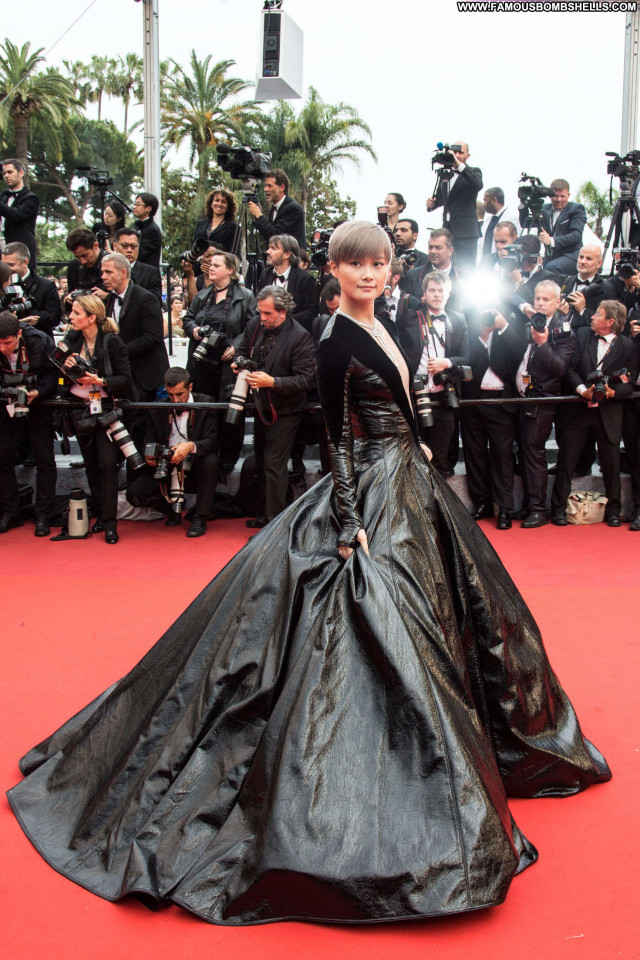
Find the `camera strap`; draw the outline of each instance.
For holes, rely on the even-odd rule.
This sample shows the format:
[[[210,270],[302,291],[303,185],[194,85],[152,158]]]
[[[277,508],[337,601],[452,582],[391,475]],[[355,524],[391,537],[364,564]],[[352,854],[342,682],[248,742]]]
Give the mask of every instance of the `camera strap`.
[[[446,353],[445,341],[437,331],[432,321],[431,315],[428,311],[426,319],[422,311],[418,311],[417,313],[420,324],[423,343],[426,343],[428,348],[429,336],[437,354],[437,349],[435,345],[436,338],[443,350]],[[445,327],[446,329],[446,320]]]
[[[29,374],[29,360],[26,345],[23,336],[21,335],[19,340],[18,349],[18,354],[16,370],[18,369],[18,363],[21,371],[25,374]]]
[[[607,349],[600,360],[596,364],[596,370],[601,369],[605,359],[611,350],[613,346],[617,339],[617,335],[612,341],[608,343]],[[597,342],[596,345],[597,348]]]
[[[178,425],[175,409],[171,409],[168,416],[169,436],[175,421],[177,433],[186,441],[190,440],[188,434],[193,428],[195,414],[195,410],[188,411],[187,428],[187,436],[183,435]]]

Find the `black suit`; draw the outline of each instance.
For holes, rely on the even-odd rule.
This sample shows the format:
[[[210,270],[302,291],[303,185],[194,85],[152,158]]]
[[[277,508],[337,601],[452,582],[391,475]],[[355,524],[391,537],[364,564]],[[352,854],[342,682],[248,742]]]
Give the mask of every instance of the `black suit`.
[[[593,429],[596,439],[599,458],[608,502],[605,511],[605,516],[619,516],[621,508],[620,469],[620,443],[622,436],[624,398],[632,395],[638,369],[637,353],[634,345],[625,336],[617,336],[612,342],[598,369],[606,376],[626,366],[629,371],[629,383],[609,384],[615,391],[615,399],[608,399],[594,407],[589,407],[586,403],[562,405],[556,418],[556,431],[559,451],[556,475],[551,502],[553,511],[563,512],[571,489],[571,478],[588,433]],[[577,331],[577,350],[566,378],[574,392],[582,384],[587,385],[587,377],[597,369],[598,338],[590,329],[582,328]]]
[[[36,463],[36,480],[35,509],[36,515],[51,515],[56,483],[56,468],[54,448],[54,432],[50,408],[43,407],[39,401],[53,398],[56,392],[57,378],[56,369],[48,359],[54,348],[54,342],[50,336],[24,323],[20,332],[26,349],[28,369],[22,367],[19,352],[16,371],[22,370],[37,377],[36,386],[40,396],[29,405],[29,414],[24,417],[10,417],[4,405],[0,407],[0,513],[7,513],[14,517],[19,516],[18,486],[15,474],[16,453],[26,441]],[[0,373],[11,372],[9,358],[0,353]]]
[[[287,281],[286,290],[293,297],[295,304],[291,316],[307,330],[311,329],[312,322],[317,313],[317,285],[315,280],[309,272],[297,266],[292,266]],[[276,283],[276,273],[273,267],[268,267],[260,274],[259,289]]]
[[[3,232],[6,243],[19,242],[25,244],[30,252],[29,266],[31,271],[36,272],[36,240],[35,229],[40,202],[37,196],[25,186],[18,192],[12,204],[7,204],[13,192],[7,189],[0,193],[0,215],[3,219]]]
[[[582,243],[582,235],[587,220],[585,208],[581,203],[569,202],[560,212],[554,228],[552,219],[555,212],[551,203],[545,203],[541,212],[545,230],[554,238],[554,246],[547,249],[544,267],[556,275],[563,276],[576,269],[577,259]],[[527,216],[527,209],[520,209],[520,222],[523,227]]]
[[[249,321],[240,341],[236,343],[237,353],[242,356],[249,356],[257,362],[259,368],[275,378],[275,385],[267,391],[260,390],[262,400],[267,393],[277,414],[277,421],[266,426],[256,411],[254,423],[254,444],[257,468],[264,475],[265,489],[265,516],[270,520],[284,509],[288,488],[288,462],[296,435],[307,401],[307,395],[313,384],[315,365],[315,347],[311,335],[289,316],[279,328],[272,348],[263,361],[262,354],[269,332],[264,330],[259,317]]]
[[[159,269],[137,260],[132,264],[131,271],[131,277],[134,283],[153,294],[157,299],[162,306],[162,277]]]
[[[550,435],[557,405],[548,403],[539,405],[520,405],[518,415],[518,444],[523,466],[524,504],[532,512],[546,514],[547,478],[546,443]],[[572,361],[576,347],[575,333],[570,333],[555,340],[550,333],[548,341],[540,346],[532,344],[528,362],[528,372],[531,379],[530,397],[559,396],[562,392],[562,381]],[[552,319],[549,330],[565,322],[565,318],[557,312]],[[524,359],[528,345],[523,352]]]
[[[461,408],[461,427],[468,489],[471,500],[477,506],[494,501],[500,508],[512,511],[514,506],[513,497],[514,469],[513,450],[517,420],[515,406],[486,404]],[[471,333],[469,347],[473,379],[462,384],[463,399],[504,399],[515,394],[514,379],[523,351],[522,341],[513,325],[509,325],[501,332],[493,329],[488,350],[476,333]],[[489,367],[504,384],[503,388],[483,389],[482,383]]]
[[[522,304],[528,304],[532,306],[534,301],[535,291],[537,284],[545,280],[552,280],[557,283],[557,276],[544,268],[540,268],[531,273],[527,278],[523,278],[523,282],[512,290],[506,297],[506,307],[510,312],[511,318],[515,321],[519,333],[523,333],[528,320],[520,308]]]
[[[432,426],[422,430],[423,438],[433,452],[432,465],[441,472],[448,470],[449,450],[456,431],[455,411],[451,408],[440,404],[443,399],[443,391],[434,391],[429,395],[434,404],[432,411],[434,422]],[[397,323],[398,338],[407,357],[410,374],[414,375],[419,367],[425,347],[430,348],[431,356],[435,356],[432,337],[429,332],[425,337],[425,329],[416,311],[400,311]],[[445,357],[451,361],[452,371],[455,377],[457,366],[469,364],[469,346],[467,325],[463,314],[454,312],[447,309],[444,336]]]
[[[415,267],[406,272],[400,280],[398,285],[403,292],[409,294],[412,298],[407,304],[413,310],[423,309],[422,299],[423,293],[422,284],[425,276],[429,273],[437,270],[428,260],[423,265]],[[461,304],[457,288],[457,283],[461,278],[458,270],[453,264],[448,275],[452,285],[451,291],[447,303],[447,308],[461,313]]]
[[[588,283],[587,287],[582,286],[581,292],[585,297],[586,305],[582,314],[578,313],[572,305],[566,318],[575,330],[581,327],[590,327],[591,320],[601,301],[607,297],[608,291],[607,283],[601,275],[597,273]],[[575,292],[578,285],[583,283],[579,278],[578,274],[570,274],[560,280],[562,297],[566,299],[569,294]]]
[[[255,219],[255,226],[266,242],[273,236],[285,234],[295,237],[301,248],[306,249],[305,220],[303,208],[297,202],[286,194],[277,212],[273,206],[267,216],[261,215]]]
[[[147,264],[159,269],[161,257],[162,239],[162,232],[152,217],[143,221],[135,220],[135,227],[140,233],[138,260],[143,264]]]
[[[28,312],[28,316],[38,316],[39,320],[35,327],[48,334],[52,333],[53,329],[61,323],[62,313],[60,297],[54,282],[31,272],[22,283],[26,297],[32,302],[33,306]]]
[[[446,218],[442,224],[453,233],[455,244],[456,265],[471,269],[475,266],[477,251],[477,243],[481,230],[477,217],[476,206],[477,196],[483,186],[482,171],[477,167],[468,166],[450,182]],[[435,209],[443,205],[445,196],[441,183],[437,192]]]
[[[196,448],[191,457],[191,469],[184,474],[185,491],[196,493],[195,513],[206,519],[212,512],[218,475],[218,460],[216,452],[218,445],[218,410],[195,409],[188,415],[185,440],[195,442]],[[152,473],[146,472],[132,481],[127,491],[127,499],[133,506],[152,507],[166,509],[167,503],[161,493],[159,481],[154,479]],[[168,447],[171,433],[170,411],[171,406],[169,401],[166,410],[157,409],[147,412],[144,438],[146,443],[158,443]],[[197,402],[214,402],[213,398],[205,394],[193,393],[193,400]],[[176,412],[182,413],[184,408]]]
[[[163,319],[160,305],[153,294],[134,283],[130,283],[124,294],[124,299],[118,320],[120,335],[126,346],[131,365],[131,371],[138,394],[137,399],[151,400],[155,398],[157,388],[163,383],[164,372],[168,369],[169,363],[163,336]],[[107,316],[114,317],[114,293],[107,298],[106,305]]]
[[[85,266],[80,264],[78,260],[74,258],[67,266],[67,276],[68,292],[70,293],[76,290],[91,290],[94,286],[104,290],[105,288],[102,278],[102,260],[104,255],[104,251],[100,250],[97,259],[93,266]]]

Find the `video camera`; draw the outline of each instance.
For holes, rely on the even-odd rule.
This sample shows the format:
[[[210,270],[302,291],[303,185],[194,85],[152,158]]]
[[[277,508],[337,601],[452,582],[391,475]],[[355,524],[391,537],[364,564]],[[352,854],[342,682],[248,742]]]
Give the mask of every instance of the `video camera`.
[[[113,185],[114,181],[108,170],[95,168],[89,165],[80,165],[76,167],[76,172],[82,177],[86,179],[90,185],[100,188],[107,188]]]
[[[321,268],[325,266],[329,259],[328,254],[329,242],[334,229],[323,230],[319,229],[314,231],[311,246],[311,251],[310,262],[314,267]]]
[[[620,156],[616,151],[606,151],[605,155],[614,159],[607,161],[607,174],[611,176],[615,176],[621,179],[637,178],[640,173],[640,150],[631,150],[624,157]]]
[[[537,217],[541,215],[543,205],[545,198],[550,198],[554,196],[555,192],[552,188],[544,186],[539,178],[529,175],[523,172],[519,182],[527,185],[519,187],[517,192],[518,198],[527,208],[532,215]]]
[[[28,397],[29,391],[35,387],[37,382],[37,376],[19,371],[17,372],[3,372],[0,379],[0,404],[9,405],[13,404],[14,408],[13,417],[19,417],[27,416],[29,412]]]
[[[439,141],[436,145],[436,150],[432,156],[431,161],[432,168],[438,165],[447,170],[454,170],[455,158],[454,153],[462,150],[462,144],[444,144]]]
[[[613,255],[613,267],[622,280],[628,280],[633,276],[634,272],[640,269],[640,251],[635,248],[618,248]]]
[[[587,376],[586,383],[588,387],[593,387],[592,402],[599,403],[608,399],[606,389],[608,385],[617,383],[628,382],[628,368],[624,367],[608,375],[596,370]]]
[[[205,359],[212,361],[219,360],[224,352],[231,344],[225,334],[211,326],[203,326],[199,328],[202,340],[193,352],[192,359],[198,361]]]
[[[13,274],[11,278],[11,285],[7,286],[2,289],[2,295],[0,301],[0,306],[2,310],[6,310],[10,312],[20,321],[31,314],[34,304],[26,295],[23,287],[17,274]]]
[[[231,147],[225,143],[216,145],[217,165],[224,171],[228,172],[231,177],[240,181],[242,191],[247,199],[253,199],[256,203],[255,191],[259,183],[264,180],[271,167],[272,153],[264,153],[247,146]]]

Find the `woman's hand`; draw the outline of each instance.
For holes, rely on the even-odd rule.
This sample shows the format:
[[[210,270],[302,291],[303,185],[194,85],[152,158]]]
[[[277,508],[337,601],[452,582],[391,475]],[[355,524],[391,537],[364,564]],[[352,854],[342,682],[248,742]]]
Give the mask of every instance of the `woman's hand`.
[[[92,373],[88,373],[78,379],[78,383],[83,386],[95,386],[104,387],[105,384],[102,378],[95,374]]]
[[[357,542],[364,550],[367,555],[369,555],[368,539],[364,529],[360,529],[357,535]],[[338,550],[340,556],[343,560],[347,560],[353,552],[353,548],[346,545],[339,545]]]

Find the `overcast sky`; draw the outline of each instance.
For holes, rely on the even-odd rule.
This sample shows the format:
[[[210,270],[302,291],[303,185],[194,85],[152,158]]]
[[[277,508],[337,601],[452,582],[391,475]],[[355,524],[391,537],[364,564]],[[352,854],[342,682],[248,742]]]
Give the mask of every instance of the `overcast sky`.
[[[337,178],[343,191],[357,200],[359,217],[375,219],[377,206],[389,190],[402,192],[408,201],[407,211],[424,227],[440,223],[441,214],[427,216],[424,204],[435,183],[429,162],[437,141],[468,140],[473,164],[482,167],[485,187],[499,185],[513,201],[522,170],[540,177],[547,185],[555,176],[569,179],[573,191],[590,178],[602,189],[607,185],[605,151],[620,149],[625,20],[624,13],[458,13],[455,0],[389,2],[345,0],[285,0],[283,8],[304,31],[304,85],[315,85],[324,101],[350,103],[371,127],[378,164],[365,157],[359,170],[347,164]],[[160,56],[186,64],[192,47],[200,58],[235,59],[234,75],[255,80],[261,0],[160,0]],[[48,57],[49,63],[142,50],[142,4],[131,0],[97,0]],[[29,0],[27,17],[15,17],[5,32],[12,41],[48,49],[90,1]]]

